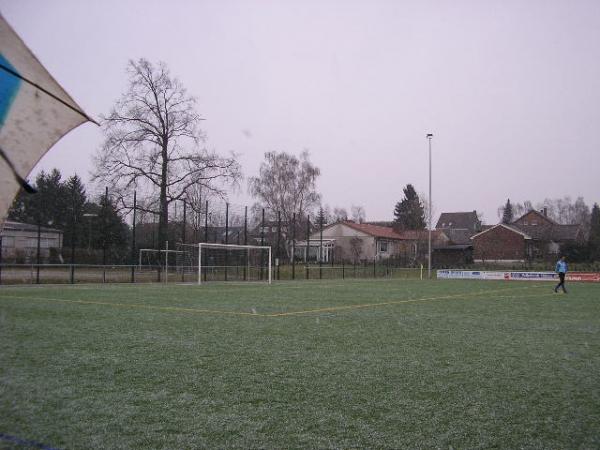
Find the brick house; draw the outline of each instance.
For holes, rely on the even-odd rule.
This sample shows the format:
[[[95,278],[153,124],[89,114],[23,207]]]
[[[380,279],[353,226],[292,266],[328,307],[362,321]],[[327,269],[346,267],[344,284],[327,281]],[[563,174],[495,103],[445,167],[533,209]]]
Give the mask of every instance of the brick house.
[[[556,223],[547,216],[545,209],[540,212],[531,210],[511,223],[507,224],[498,224],[486,229],[471,237],[473,244],[473,257],[475,261],[490,261],[519,262],[536,259],[555,258],[558,254],[562,245],[569,242],[577,242],[583,238],[581,225],[564,225]]]
[[[500,223],[481,232],[471,237],[473,244],[473,259],[477,262],[493,261],[520,262],[526,260],[531,253],[531,237],[513,226]]]

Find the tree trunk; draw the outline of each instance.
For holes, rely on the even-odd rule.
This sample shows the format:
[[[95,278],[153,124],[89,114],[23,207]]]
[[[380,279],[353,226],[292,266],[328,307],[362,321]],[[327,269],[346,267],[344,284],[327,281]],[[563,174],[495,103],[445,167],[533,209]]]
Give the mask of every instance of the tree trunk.
[[[158,240],[159,249],[164,249],[166,242],[168,239],[168,209],[167,192],[168,170],[168,141],[165,140],[162,147],[162,163],[161,172],[160,195],[159,199],[160,205],[159,221]]]

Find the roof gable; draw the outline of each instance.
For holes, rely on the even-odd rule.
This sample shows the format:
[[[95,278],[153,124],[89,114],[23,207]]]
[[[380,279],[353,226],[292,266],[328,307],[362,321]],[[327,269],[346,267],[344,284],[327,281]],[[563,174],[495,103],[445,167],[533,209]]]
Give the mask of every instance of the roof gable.
[[[486,229],[470,237],[471,241],[472,240],[484,234],[492,231],[498,228],[498,227],[502,227],[514,233],[521,235],[526,239],[531,239],[531,237],[527,234],[517,228],[506,224],[500,223],[496,225]]]
[[[442,213],[440,216],[436,225],[436,229],[466,229],[474,231],[480,229],[480,222],[475,210],[470,212],[456,212]]]
[[[533,221],[540,221],[540,223],[546,223],[550,225],[554,225],[558,224],[547,216],[536,210],[531,210],[512,222],[511,224],[515,224],[522,225],[520,224],[528,225],[524,222],[530,223],[533,219]]]

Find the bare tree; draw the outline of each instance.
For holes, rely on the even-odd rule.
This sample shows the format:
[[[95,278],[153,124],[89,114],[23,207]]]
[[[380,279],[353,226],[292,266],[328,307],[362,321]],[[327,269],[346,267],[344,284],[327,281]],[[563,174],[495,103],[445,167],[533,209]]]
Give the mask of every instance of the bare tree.
[[[363,251],[363,239],[362,239],[358,237],[354,237],[349,241],[350,247],[350,251],[353,258],[353,262],[355,263],[359,262]]]
[[[351,216],[353,221],[357,223],[361,223],[365,222],[366,218],[366,213],[364,207],[359,205],[352,205],[351,208]]]
[[[333,210],[333,220],[337,222],[342,221],[344,221],[348,220],[348,214],[345,208],[335,207]]]
[[[291,223],[293,212],[301,216],[311,212],[319,204],[321,196],[316,190],[316,181],[320,174],[320,170],[309,161],[309,152],[303,151],[299,158],[285,152],[265,152],[265,161],[261,164],[259,176],[249,178],[249,193],[256,198],[261,206],[272,211],[280,211],[284,223]]]
[[[103,118],[102,126],[105,136],[104,144],[96,156],[96,172],[94,178],[110,184],[112,192],[119,194],[122,206],[131,208],[129,193],[134,189],[142,190],[158,199],[158,202],[147,202],[147,208],[159,207],[151,211],[159,215],[158,243],[161,248],[166,240],[169,215],[169,204],[184,197],[188,189],[195,185],[201,185],[204,189],[224,195],[225,191],[217,182],[237,182],[241,176],[240,167],[234,154],[224,158],[203,147],[204,137],[199,127],[200,118],[196,111],[196,100],[187,94],[186,90],[176,78],[172,78],[165,64],[161,63],[155,66],[143,58],[138,61],[130,61],[128,66],[129,86],[108,116]]]

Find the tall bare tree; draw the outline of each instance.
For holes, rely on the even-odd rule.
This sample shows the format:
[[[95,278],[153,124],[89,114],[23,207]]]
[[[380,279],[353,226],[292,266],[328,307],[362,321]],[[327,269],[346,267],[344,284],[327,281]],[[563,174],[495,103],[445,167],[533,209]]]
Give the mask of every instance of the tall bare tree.
[[[157,203],[147,201],[147,205],[157,204],[159,218],[158,245],[162,248],[167,238],[167,229],[170,203],[184,197],[190,187],[199,184],[207,190],[224,194],[224,190],[217,182],[237,182],[240,177],[240,168],[235,156],[223,157],[203,146],[204,136],[199,127],[200,117],[196,111],[196,99],[188,94],[182,84],[171,76],[165,64],[161,63],[155,66],[143,58],[137,61],[130,61],[128,66],[129,84],[127,90],[117,102],[108,116],[103,118],[102,125],[106,140],[97,155],[95,179],[109,183],[112,193],[118,193],[123,207],[131,207],[129,195],[133,189],[140,189],[158,199]]]
[[[366,212],[364,207],[360,205],[352,205],[351,208],[351,217],[354,222],[359,223],[364,223],[366,220]]]
[[[261,164],[259,176],[249,178],[249,190],[251,195],[255,197],[260,205],[273,211],[280,211],[284,223],[291,223],[293,212],[299,217],[311,212],[319,204],[321,196],[316,190],[316,181],[320,174],[320,170],[310,162],[308,151],[303,151],[299,158],[285,152],[265,152],[265,161]]]

